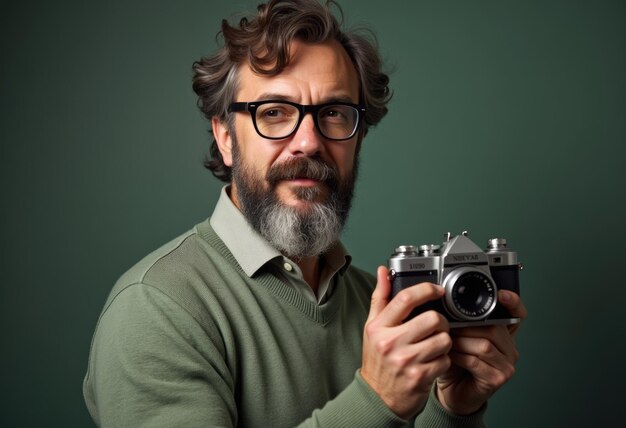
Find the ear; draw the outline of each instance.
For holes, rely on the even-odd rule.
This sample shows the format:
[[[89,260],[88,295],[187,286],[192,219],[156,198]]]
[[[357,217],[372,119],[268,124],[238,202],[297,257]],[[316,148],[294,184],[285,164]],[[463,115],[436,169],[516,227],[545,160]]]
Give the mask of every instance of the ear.
[[[231,134],[225,121],[220,120],[218,117],[214,116],[212,119],[212,131],[219,150],[221,154],[223,161],[226,166],[231,167],[232,165],[232,139]]]

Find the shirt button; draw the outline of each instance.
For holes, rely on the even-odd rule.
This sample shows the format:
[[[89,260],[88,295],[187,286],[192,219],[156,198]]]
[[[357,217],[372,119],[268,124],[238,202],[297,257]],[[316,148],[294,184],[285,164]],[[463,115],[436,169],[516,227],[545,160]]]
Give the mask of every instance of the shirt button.
[[[284,263],[284,269],[288,271],[289,272],[291,272],[293,270],[293,266],[292,265],[288,263]]]

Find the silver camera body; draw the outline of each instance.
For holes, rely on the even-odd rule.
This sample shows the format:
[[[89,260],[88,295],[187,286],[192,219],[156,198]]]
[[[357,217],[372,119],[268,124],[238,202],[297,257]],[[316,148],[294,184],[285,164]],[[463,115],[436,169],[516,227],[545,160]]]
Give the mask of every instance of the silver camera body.
[[[509,290],[519,294],[519,272],[522,266],[517,260],[517,253],[508,248],[504,238],[493,238],[488,240],[488,248],[484,251],[467,237],[467,231],[452,238],[448,232],[442,245],[421,245],[417,247],[410,245],[399,246],[389,259],[390,277],[392,285],[392,297],[405,288],[424,282],[440,284],[446,290],[442,300],[431,301],[417,308],[411,313],[410,318],[429,310],[435,310],[443,314],[449,321],[451,328],[472,326],[519,323],[520,319],[511,316],[507,310],[498,303],[497,294],[499,289]]]

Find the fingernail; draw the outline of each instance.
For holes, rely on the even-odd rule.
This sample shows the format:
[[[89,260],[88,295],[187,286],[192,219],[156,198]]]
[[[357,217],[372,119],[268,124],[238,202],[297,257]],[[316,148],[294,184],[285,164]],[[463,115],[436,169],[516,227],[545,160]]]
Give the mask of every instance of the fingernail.
[[[499,299],[504,302],[510,302],[512,299],[512,297],[509,292],[501,290],[499,293]]]

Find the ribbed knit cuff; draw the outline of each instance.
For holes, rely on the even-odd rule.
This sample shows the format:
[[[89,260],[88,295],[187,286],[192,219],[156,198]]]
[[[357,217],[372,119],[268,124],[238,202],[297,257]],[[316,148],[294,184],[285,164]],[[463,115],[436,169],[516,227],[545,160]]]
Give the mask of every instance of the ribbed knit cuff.
[[[407,422],[393,413],[361,377],[357,370],[354,381],[334,399],[330,401],[321,409],[314,411],[311,419],[305,422],[302,426],[336,427],[384,428],[392,428],[407,427]]]
[[[484,420],[484,415],[488,404],[483,405],[478,411],[470,415],[456,415],[446,410],[439,401],[436,396],[436,383],[432,389],[426,405],[421,413],[417,417],[417,422],[415,426],[467,428],[482,428],[486,427]]]

